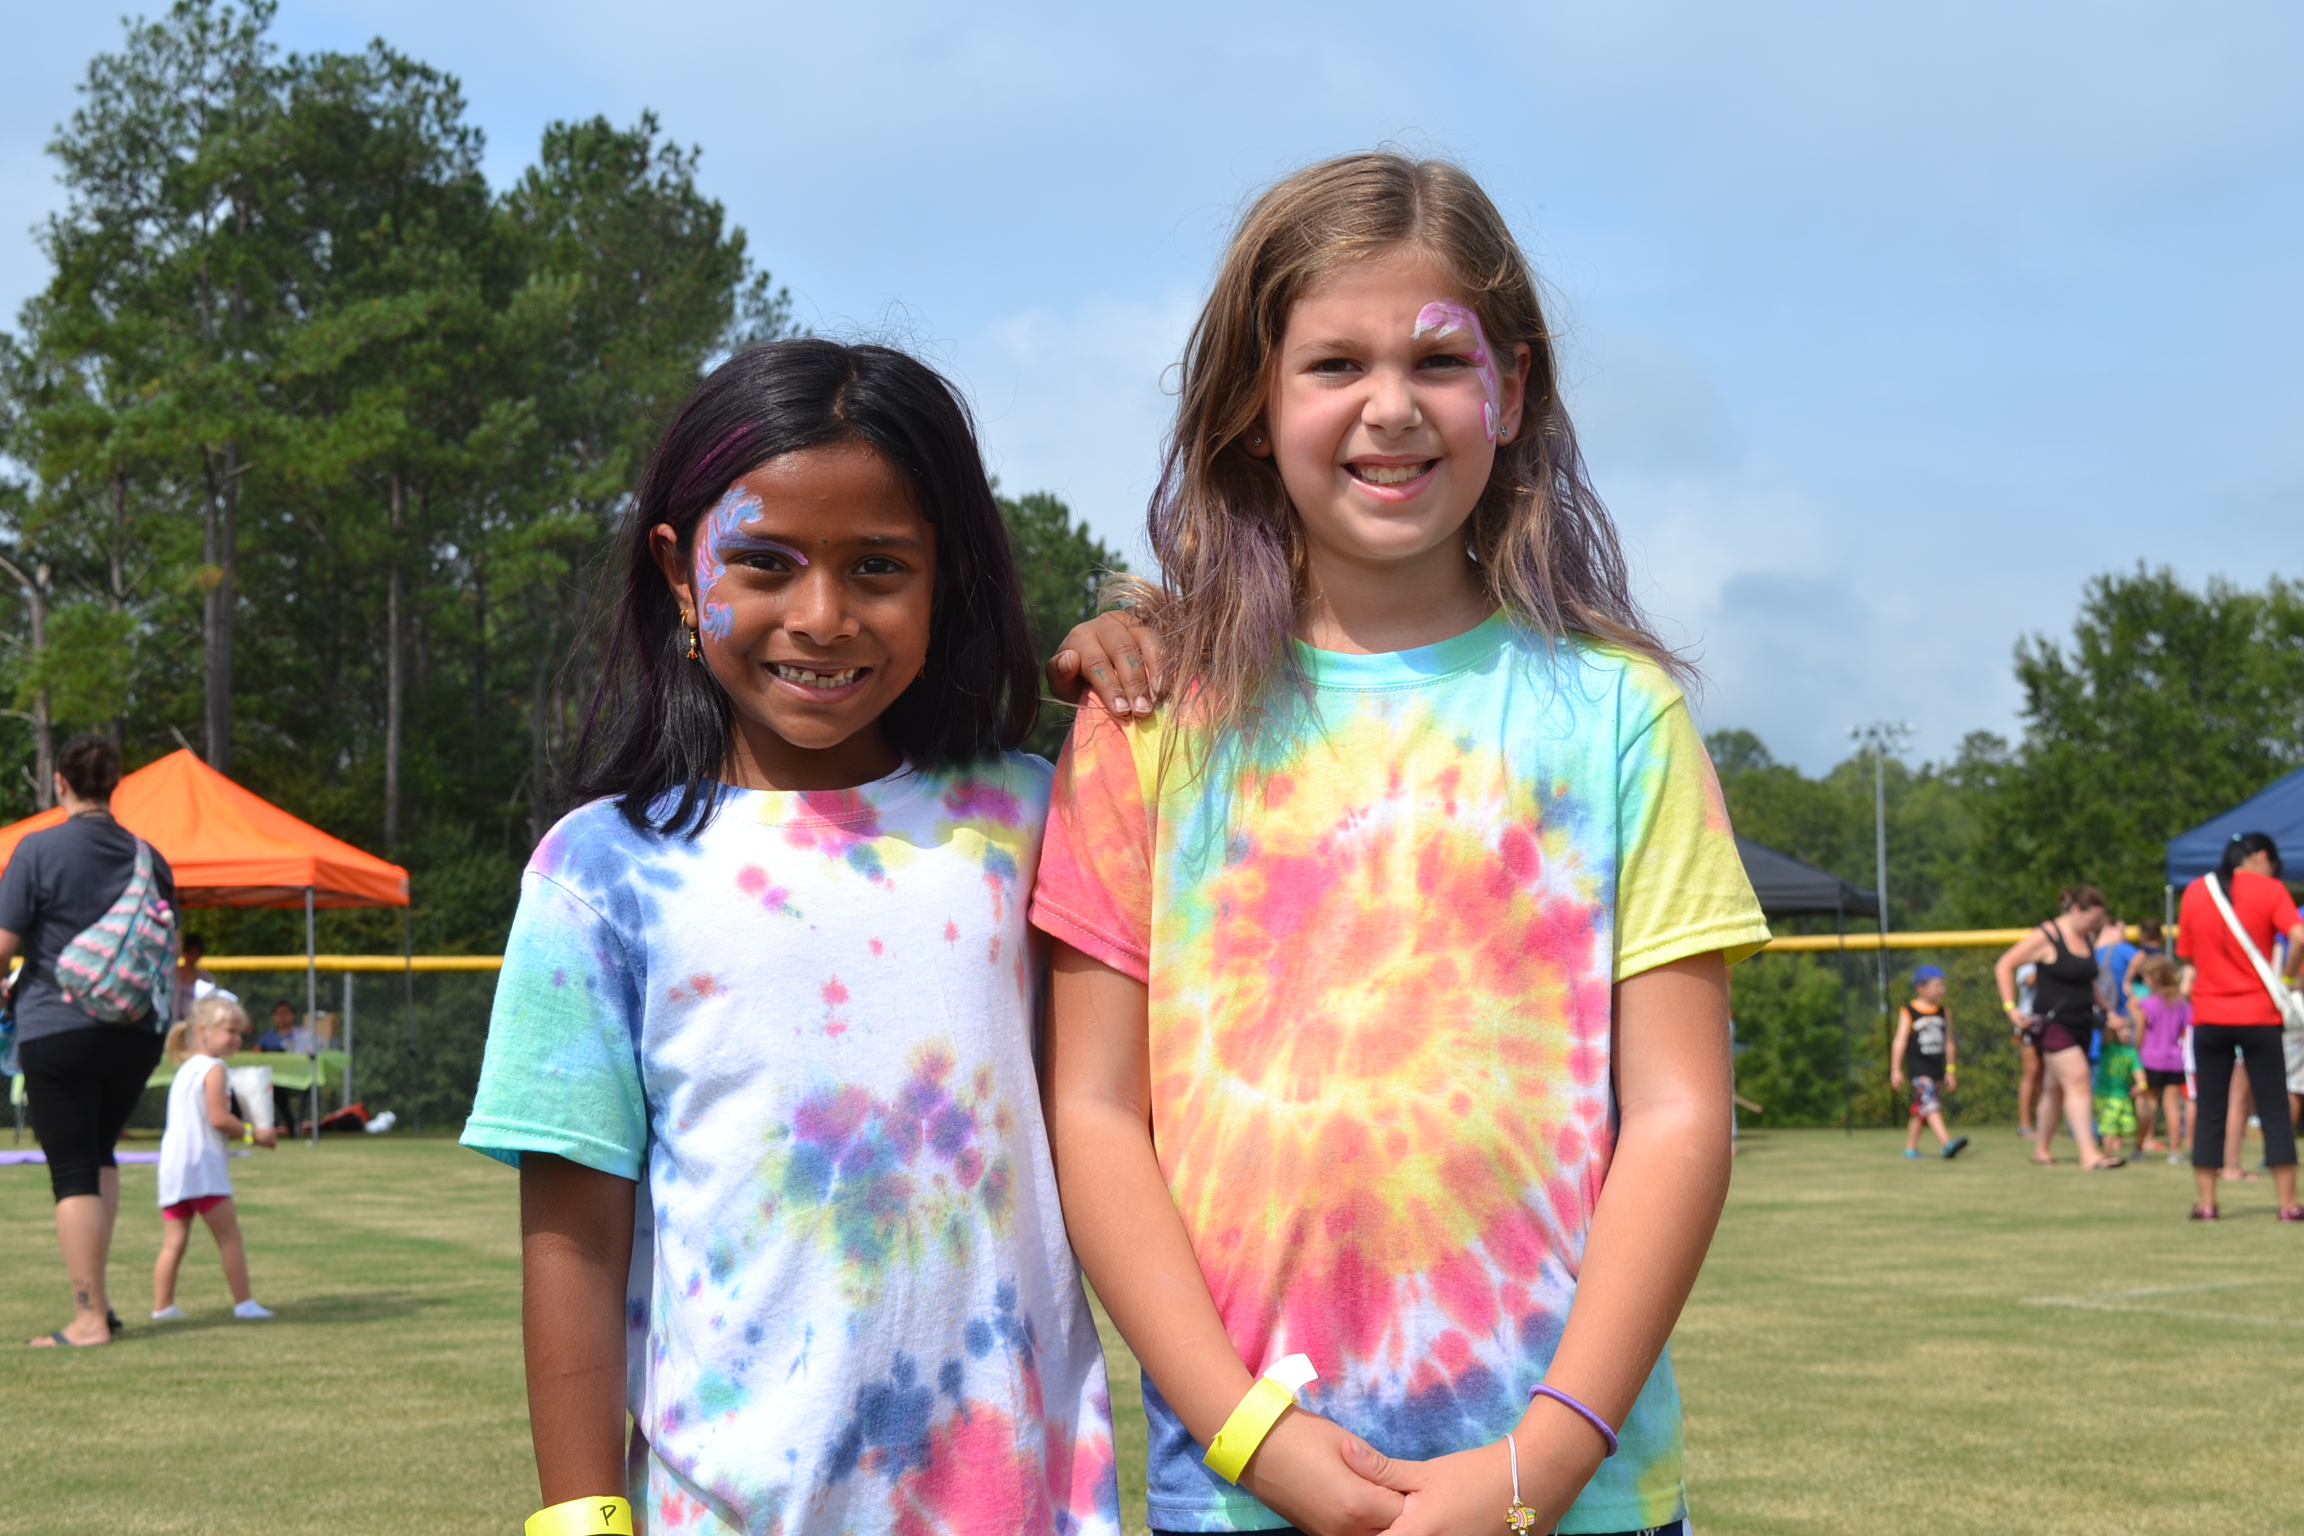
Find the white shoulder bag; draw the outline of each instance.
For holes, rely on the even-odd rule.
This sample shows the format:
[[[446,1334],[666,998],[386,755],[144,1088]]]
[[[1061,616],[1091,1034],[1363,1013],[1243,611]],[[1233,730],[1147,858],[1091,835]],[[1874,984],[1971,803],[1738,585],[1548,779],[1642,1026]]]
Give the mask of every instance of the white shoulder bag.
[[[2281,1016],[2285,1028],[2290,1032],[2304,1031],[2304,998],[2300,998],[2275,971],[2242,927],[2224,891],[2214,874],[2203,877],[2212,899],[2234,939],[2252,962],[2261,982]]]

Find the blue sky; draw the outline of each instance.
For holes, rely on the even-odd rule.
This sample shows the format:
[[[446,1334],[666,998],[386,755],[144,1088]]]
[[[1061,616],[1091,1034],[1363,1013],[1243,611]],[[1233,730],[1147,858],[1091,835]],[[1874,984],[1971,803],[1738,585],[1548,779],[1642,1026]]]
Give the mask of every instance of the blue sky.
[[[1141,515],[1169,405],[1160,388],[1242,199],[1305,160],[1386,142],[1461,159],[1510,215],[1556,296],[1574,412],[1654,613],[1709,675],[1697,709],[1705,727],[1745,726],[1812,771],[1839,759],[1855,721],[1907,720],[1919,756],[1945,757],[1969,729],[2018,729],[2010,651],[2022,634],[2066,635],[2085,579],[2142,563],[2248,583],[2298,570],[2304,492],[2304,8],[2271,4],[1553,5],[1394,5],[870,6],[286,0],[275,32],[288,48],[356,47],[374,35],[461,77],[499,184],[519,172],[550,119],[655,108],[816,329],[902,340],[953,372],[977,402],[994,466],[1010,490],[1054,489],[1139,560]],[[7,2],[0,112],[0,306],[8,315],[45,275],[27,228],[59,200],[43,150],[92,54],[117,42],[116,10]]]

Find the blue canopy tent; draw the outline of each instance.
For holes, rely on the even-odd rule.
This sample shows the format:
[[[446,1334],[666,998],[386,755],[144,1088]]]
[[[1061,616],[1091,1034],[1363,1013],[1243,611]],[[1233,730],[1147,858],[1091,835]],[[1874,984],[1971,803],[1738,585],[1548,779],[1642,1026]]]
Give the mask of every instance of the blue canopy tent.
[[[2225,846],[2235,834],[2262,831],[2274,839],[2291,870],[2304,872],[2304,768],[2278,779],[2246,801],[2169,840],[2166,845],[2166,878],[2173,902],[2173,892],[2218,867]]]

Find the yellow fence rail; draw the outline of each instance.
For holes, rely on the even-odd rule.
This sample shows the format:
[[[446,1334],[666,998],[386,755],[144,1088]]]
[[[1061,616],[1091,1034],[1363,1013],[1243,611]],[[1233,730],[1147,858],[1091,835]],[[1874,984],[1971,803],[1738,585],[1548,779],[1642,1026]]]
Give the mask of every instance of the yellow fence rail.
[[[397,955],[352,955],[320,954],[312,962],[319,971],[342,972],[489,972],[501,970],[503,960],[501,955],[420,955],[410,958]],[[301,954],[267,956],[202,956],[201,968],[216,972],[262,972],[303,971],[307,965],[307,957]]]
[[[1924,932],[1891,932],[1884,936],[1876,931],[1852,931],[1845,936],[1845,948],[1850,951],[1903,950],[1953,948],[2005,948],[2034,930],[2027,928]],[[1767,945],[1768,952],[1836,952],[1843,947],[1843,940],[1836,934],[1782,936],[1774,939]]]
[[[1895,932],[1882,936],[1875,930],[1850,931],[1844,939],[1832,933],[1775,937],[1766,947],[1768,952],[1838,952],[1843,946],[1849,951],[2004,948],[2033,931],[2030,927],[1974,930]],[[327,972],[488,972],[502,969],[501,955],[418,955],[409,960],[397,955],[349,955],[323,954],[316,957],[316,968]],[[202,958],[202,967],[217,972],[273,972],[305,969],[306,959],[301,954],[270,956],[214,956]]]

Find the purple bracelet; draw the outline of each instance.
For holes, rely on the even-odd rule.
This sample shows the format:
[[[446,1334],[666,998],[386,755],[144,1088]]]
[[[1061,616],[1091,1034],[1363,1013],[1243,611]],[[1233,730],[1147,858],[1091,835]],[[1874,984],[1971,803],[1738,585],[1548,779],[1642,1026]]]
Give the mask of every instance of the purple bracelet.
[[[1569,1394],[1545,1384],[1540,1384],[1531,1389],[1530,1398],[1545,1397],[1557,1401],[1586,1420],[1602,1437],[1606,1446],[1605,1459],[1616,1454],[1618,1447],[1618,1436],[1601,1416]]]

